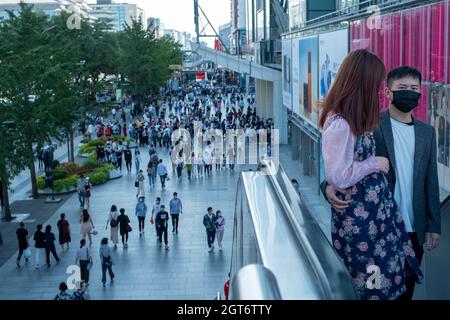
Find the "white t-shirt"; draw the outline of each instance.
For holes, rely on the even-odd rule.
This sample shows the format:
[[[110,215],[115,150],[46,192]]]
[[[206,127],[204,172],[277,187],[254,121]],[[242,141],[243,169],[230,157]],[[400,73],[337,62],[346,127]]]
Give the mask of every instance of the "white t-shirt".
[[[394,141],[396,168],[395,173],[396,177],[396,181],[394,193],[394,198],[403,217],[403,218],[407,232],[415,232],[414,223],[413,198],[414,172],[415,135],[415,125],[403,123],[391,118],[391,122]]]

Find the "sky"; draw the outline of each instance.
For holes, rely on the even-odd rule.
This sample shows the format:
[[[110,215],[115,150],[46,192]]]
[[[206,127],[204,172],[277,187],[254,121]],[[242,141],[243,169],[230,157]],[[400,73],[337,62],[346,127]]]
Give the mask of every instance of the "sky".
[[[136,4],[145,11],[146,18],[153,17],[160,18],[164,28],[190,32],[193,37],[195,36],[194,11],[193,0],[116,0],[117,3],[123,2]],[[230,0],[199,0],[199,4],[205,12],[208,18],[218,33],[220,25],[230,22],[231,17],[230,8],[231,4]],[[202,22],[205,26],[207,22],[200,13],[200,32],[202,28]],[[204,38],[202,39],[210,45],[213,39]],[[213,34],[213,31],[208,27],[205,31],[209,34]],[[95,0],[88,0],[88,3],[95,3]]]

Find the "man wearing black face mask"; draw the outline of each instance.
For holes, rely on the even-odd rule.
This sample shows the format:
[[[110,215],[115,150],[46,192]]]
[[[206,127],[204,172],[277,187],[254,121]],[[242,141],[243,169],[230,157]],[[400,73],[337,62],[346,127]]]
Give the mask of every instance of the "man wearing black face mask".
[[[423,245],[430,251],[438,246],[441,230],[438,175],[437,174],[437,165],[436,134],[434,128],[413,117],[412,113],[417,106],[421,95],[421,74],[417,69],[410,67],[400,67],[390,71],[387,78],[387,87],[384,92],[390,103],[389,110],[381,113],[381,121],[379,129],[374,132],[376,148],[376,156],[387,157],[392,167],[387,176],[388,183],[404,221],[406,229],[411,239],[416,256],[420,264],[424,252]],[[338,211],[348,207],[349,202],[339,200],[335,195],[342,191],[324,182],[321,186],[322,192],[333,207]],[[398,300],[412,300],[415,284],[414,275],[407,266],[406,271],[406,291]]]

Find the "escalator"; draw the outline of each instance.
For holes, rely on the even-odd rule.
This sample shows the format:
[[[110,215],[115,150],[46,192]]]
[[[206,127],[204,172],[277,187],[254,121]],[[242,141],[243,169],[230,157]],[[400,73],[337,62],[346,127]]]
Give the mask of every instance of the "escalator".
[[[279,165],[269,160],[262,160],[258,171],[243,172],[238,185],[234,223],[230,293],[231,299],[238,300],[264,299],[303,300],[350,300],[359,298],[353,286],[350,276],[316,221],[291,183],[287,175]]]

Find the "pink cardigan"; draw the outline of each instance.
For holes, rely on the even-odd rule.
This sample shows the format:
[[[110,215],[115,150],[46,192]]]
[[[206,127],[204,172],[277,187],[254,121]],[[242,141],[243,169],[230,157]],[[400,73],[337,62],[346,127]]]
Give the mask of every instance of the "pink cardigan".
[[[374,156],[362,161],[354,160],[354,150],[356,138],[352,133],[348,122],[342,118],[337,118],[330,122],[330,117],[328,117],[323,129],[322,137],[323,141],[322,146],[322,152],[325,170],[325,177],[328,183],[338,188],[345,189],[354,185],[365,177],[373,173],[381,171]]]

